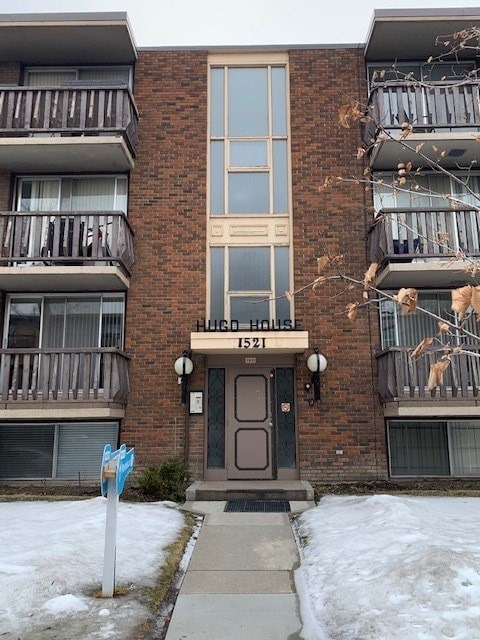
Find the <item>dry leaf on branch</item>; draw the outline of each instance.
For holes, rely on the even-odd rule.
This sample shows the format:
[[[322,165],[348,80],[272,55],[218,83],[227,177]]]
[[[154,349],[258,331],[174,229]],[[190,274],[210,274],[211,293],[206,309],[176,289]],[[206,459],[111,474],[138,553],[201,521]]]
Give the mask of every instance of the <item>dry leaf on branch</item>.
[[[437,233],[437,239],[440,244],[443,244],[448,245],[450,237],[449,233],[445,231],[440,231],[438,232]]]
[[[321,276],[317,278],[316,278],[312,286],[312,290],[316,290],[320,285],[322,283],[327,279],[325,276]]]
[[[349,303],[346,305],[347,315],[348,319],[352,322],[356,320],[357,316],[357,311],[359,304],[360,303],[354,302],[353,303]]]
[[[451,310],[458,314],[458,319],[460,322],[464,319],[467,309],[470,307],[472,294],[472,285],[468,285],[463,287],[452,290],[451,295],[452,301]]]
[[[371,263],[368,269],[365,273],[364,278],[364,289],[366,290],[371,286],[374,284],[376,278],[376,274],[378,267],[378,263]]]
[[[413,131],[413,126],[409,123],[404,121],[401,125],[402,132],[400,136],[400,140],[406,139]]]
[[[416,359],[420,357],[427,349],[432,343],[433,342],[433,338],[424,338],[416,347],[412,352],[410,356],[412,360],[413,359]]]
[[[335,180],[332,176],[327,176],[324,181],[323,185],[322,185],[318,187],[318,191],[320,192],[328,188],[332,185],[334,184]]]
[[[475,277],[479,271],[480,267],[479,263],[475,261],[470,263],[465,267],[464,271],[468,273],[473,277]]]
[[[288,301],[291,302],[293,301],[294,297],[291,291],[285,291],[285,295]]]
[[[358,147],[356,156],[357,160],[359,160],[363,158],[366,152],[366,150],[362,147]]]
[[[324,270],[326,266],[330,263],[330,260],[329,256],[321,256],[323,257],[317,258],[317,272],[320,276]]]
[[[472,293],[470,303],[476,315],[476,321],[480,323],[480,286],[476,286],[472,288]]]
[[[450,328],[449,324],[443,321],[438,321],[439,332],[442,333],[448,333],[450,330]]]
[[[443,386],[444,382],[444,373],[450,364],[450,358],[447,357],[432,365],[431,365],[429,374],[428,383],[428,389],[431,391],[436,388],[437,385]]]
[[[401,288],[396,295],[392,296],[394,300],[398,303],[401,308],[401,315],[404,316],[408,314],[416,311],[416,305],[418,297],[418,293],[416,289],[412,288]]]
[[[417,145],[416,145],[415,149],[416,153],[420,153],[422,150],[425,144],[424,142]]]
[[[341,126],[345,128],[351,128],[352,124],[360,121],[365,123],[371,119],[360,109],[360,105],[357,101],[353,101],[348,105],[342,105],[339,109],[339,121]]]

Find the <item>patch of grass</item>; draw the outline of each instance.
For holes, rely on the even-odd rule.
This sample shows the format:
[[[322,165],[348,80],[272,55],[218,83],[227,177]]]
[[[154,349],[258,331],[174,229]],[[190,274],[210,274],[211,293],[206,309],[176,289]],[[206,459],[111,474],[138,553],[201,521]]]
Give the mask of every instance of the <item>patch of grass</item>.
[[[127,595],[130,590],[130,585],[115,585],[114,597],[121,597]],[[100,587],[91,592],[91,597],[101,599],[103,598],[102,593],[102,587]]]
[[[361,495],[384,494],[425,496],[466,497],[480,497],[480,478],[469,479],[443,478],[433,479],[418,479],[406,480],[402,482],[390,480],[384,481],[361,482],[330,484],[317,484],[314,488],[317,502],[323,495]]]
[[[173,543],[166,548],[166,559],[161,571],[156,580],[154,585],[143,588],[143,594],[152,613],[155,613],[163,602],[171,585],[173,579],[178,569],[181,560],[185,551],[186,546],[190,539],[194,531],[195,521],[191,515],[186,515],[186,523],[179,536]]]

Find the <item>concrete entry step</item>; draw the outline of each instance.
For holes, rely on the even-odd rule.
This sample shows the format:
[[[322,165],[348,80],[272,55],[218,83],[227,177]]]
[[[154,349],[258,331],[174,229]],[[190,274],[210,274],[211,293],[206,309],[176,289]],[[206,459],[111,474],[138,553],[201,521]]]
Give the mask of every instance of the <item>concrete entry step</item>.
[[[240,500],[273,500],[296,501],[312,501],[314,497],[313,489],[309,482],[301,480],[291,480],[287,481],[276,480],[266,481],[196,481],[186,489],[186,501],[217,501]]]

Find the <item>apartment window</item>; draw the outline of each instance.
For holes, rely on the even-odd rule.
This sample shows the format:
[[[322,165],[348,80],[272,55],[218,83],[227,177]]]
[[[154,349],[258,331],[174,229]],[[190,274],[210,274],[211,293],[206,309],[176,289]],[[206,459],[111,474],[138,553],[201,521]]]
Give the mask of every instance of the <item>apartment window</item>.
[[[213,66],[210,71],[210,215],[244,215],[289,214],[288,179],[288,159],[286,66],[266,65],[262,66]]]
[[[290,301],[284,296],[290,287],[289,247],[279,246],[248,246],[236,247],[211,247],[210,252],[210,320],[236,320],[242,325],[248,326],[250,321],[263,320],[274,320],[282,324],[291,318]]]
[[[435,337],[438,333],[438,320],[420,312],[403,316],[397,303],[385,299],[380,302],[380,316],[382,348],[401,346],[413,347],[426,337]],[[451,308],[451,291],[434,292],[428,291],[419,291],[418,306],[430,312],[446,319],[453,319]],[[476,334],[477,330],[475,316],[473,315],[463,322],[465,329]],[[451,336],[447,337],[449,343],[462,341],[461,336]]]
[[[25,212],[50,211],[96,211],[100,212],[121,211],[127,214],[127,178],[122,176],[66,177],[65,176],[51,177],[20,178],[18,182],[17,195],[17,211]]]
[[[389,421],[387,426],[388,436],[390,472],[392,476],[480,476],[480,420],[432,421],[411,421]]]
[[[98,294],[96,295],[78,295],[12,296],[8,299],[4,338],[3,340],[4,348],[59,348],[95,348],[100,347],[123,348],[124,310],[124,294]]]
[[[450,202],[445,200],[445,196],[451,195],[457,198],[467,206],[472,205],[478,206],[480,202],[480,175],[473,173],[455,172],[455,178],[447,175],[432,174],[424,173],[415,175],[400,188],[396,182],[398,175],[393,172],[382,172],[374,174],[374,204],[377,211],[384,208],[400,208],[420,210],[424,207],[432,207],[445,208],[450,206]],[[460,178],[460,183],[456,178]]]
[[[458,81],[467,77],[475,77],[472,73],[475,68],[474,62],[455,62],[416,63],[412,62],[406,63],[388,61],[384,63],[377,63],[368,65],[368,78],[370,86],[394,81],[403,82],[410,80],[420,80],[426,82],[444,81],[449,82]]]
[[[25,85],[33,87],[55,87],[70,86],[79,84],[86,85],[126,85],[131,86],[131,82],[132,72],[131,67],[125,66],[118,67],[112,66],[104,66],[102,67],[69,67],[47,68],[30,68],[25,71]]]
[[[108,442],[115,450],[117,446],[119,426],[117,422],[108,422],[86,423],[79,422],[75,423],[0,423],[0,479],[71,479],[94,478],[98,476],[100,462],[104,446]]]

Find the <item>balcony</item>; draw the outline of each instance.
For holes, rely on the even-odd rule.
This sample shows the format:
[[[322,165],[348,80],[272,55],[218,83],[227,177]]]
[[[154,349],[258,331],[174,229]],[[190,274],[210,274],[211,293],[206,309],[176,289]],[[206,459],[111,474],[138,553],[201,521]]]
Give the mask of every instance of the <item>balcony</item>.
[[[30,406],[41,403],[113,403],[124,406],[129,392],[128,357],[124,352],[113,348],[64,348],[60,349],[50,348],[35,349],[0,349],[0,391],[2,403],[26,404]]]
[[[133,168],[137,141],[138,113],[129,87],[104,86],[85,86],[46,88],[18,87],[0,87],[0,170],[19,172],[111,171],[127,171]]]
[[[419,407],[425,405],[428,416],[439,415],[457,415],[471,411],[477,415],[480,404],[480,358],[464,354],[452,355],[450,365],[444,375],[444,384],[431,391],[428,388],[430,365],[438,360],[438,354],[432,353],[413,361],[408,355],[413,349],[406,347],[392,347],[377,354],[378,370],[378,389],[382,402],[387,403],[386,414],[395,415],[395,407],[387,405],[396,403],[399,408],[398,415],[408,415],[408,406],[413,407],[412,416],[420,416]],[[471,352],[480,354],[480,346],[464,347]]]
[[[394,208],[381,210],[379,219],[370,230],[370,251],[371,261],[380,264],[376,286],[396,288],[403,286],[421,287],[452,286],[468,283],[471,277],[467,271],[470,262],[461,256],[476,259],[480,258],[480,211],[472,208],[458,209],[425,207],[420,210]]]
[[[456,83],[432,82],[426,87],[414,81],[406,82],[389,82],[372,89],[369,101],[369,112],[373,120],[366,125],[365,138],[366,146],[371,147],[370,164],[376,169],[388,169],[395,168],[399,162],[412,161],[416,167],[428,164],[411,150],[402,147],[397,143],[402,132],[401,124],[407,122],[413,126],[413,132],[404,140],[411,149],[424,142],[422,153],[434,160],[441,161],[443,166],[457,168],[459,163],[466,168],[478,157],[478,143],[476,137],[480,128],[480,81],[469,80]],[[379,138],[380,126],[393,137],[385,140]]]
[[[8,212],[0,214],[0,289],[7,291],[111,291],[128,289],[133,259],[133,231],[125,215],[119,212],[35,212],[21,213]]]

